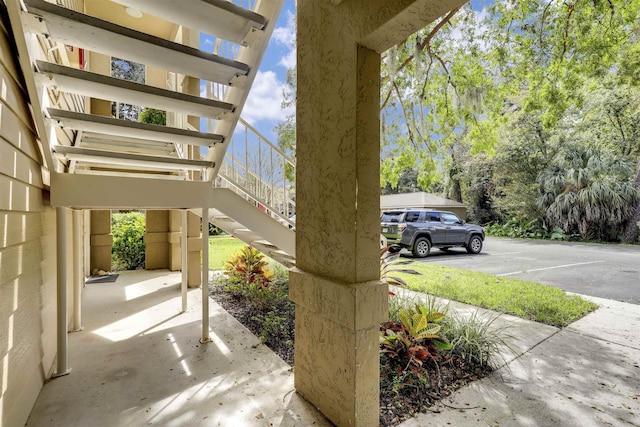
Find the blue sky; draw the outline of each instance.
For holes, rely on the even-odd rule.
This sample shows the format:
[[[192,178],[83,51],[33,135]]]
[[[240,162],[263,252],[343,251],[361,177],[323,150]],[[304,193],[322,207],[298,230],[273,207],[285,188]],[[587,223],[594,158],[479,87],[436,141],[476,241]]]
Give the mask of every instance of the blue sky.
[[[283,110],[281,106],[283,99],[283,92],[286,87],[286,75],[289,68],[295,67],[296,56],[295,47],[295,28],[294,24],[295,10],[294,0],[286,0],[271,39],[242,112],[241,117],[257,129],[261,134],[275,143],[277,138],[273,131],[277,124],[285,120],[288,115],[293,114],[295,110],[291,108]],[[202,50],[211,52],[213,48],[213,38],[202,34],[200,42]]]
[[[265,136],[275,142],[275,136],[272,129],[287,116],[293,113],[295,109],[282,110],[281,105],[283,98],[283,91],[285,87],[287,69],[294,68],[296,60],[295,41],[295,7],[294,0],[285,0],[282,11],[246,103],[241,116],[245,120],[254,126]]]

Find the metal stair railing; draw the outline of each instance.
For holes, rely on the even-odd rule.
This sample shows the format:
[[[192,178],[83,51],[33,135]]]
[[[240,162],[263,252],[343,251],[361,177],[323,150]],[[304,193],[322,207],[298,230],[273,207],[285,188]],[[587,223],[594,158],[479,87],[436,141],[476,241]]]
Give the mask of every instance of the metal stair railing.
[[[241,118],[238,123],[238,128],[232,138],[217,176],[214,182],[214,187],[231,189],[246,199],[259,209],[290,228],[295,227],[295,221],[291,217],[295,212],[295,188],[293,180],[295,176],[295,160],[291,158]]]

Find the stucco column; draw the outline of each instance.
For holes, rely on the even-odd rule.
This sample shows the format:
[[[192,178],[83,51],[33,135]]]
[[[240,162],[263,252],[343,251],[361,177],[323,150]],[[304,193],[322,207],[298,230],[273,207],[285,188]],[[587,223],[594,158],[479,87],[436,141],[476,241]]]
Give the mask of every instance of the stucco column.
[[[172,271],[176,271],[181,270],[182,266],[181,236],[182,234],[182,211],[178,210],[171,210],[169,214],[169,231],[168,235],[169,251],[169,263],[168,268]]]
[[[464,4],[466,0],[435,1],[431,0],[302,0],[297,3],[297,157],[296,268],[290,275],[291,297],[296,304],[295,383],[297,391],[314,404],[337,425],[378,426],[379,412],[379,373],[378,326],[387,316],[387,286],[379,282],[379,117],[380,53],[403,40],[453,8]]]
[[[164,210],[147,210],[145,215],[146,219],[146,229],[144,237],[145,245],[145,269],[150,270],[154,269],[169,268],[170,249],[169,234],[170,211]]]
[[[189,211],[187,214],[188,223],[187,232],[188,237],[187,244],[187,249],[188,253],[187,257],[188,261],[188,288],[196,288],[200,286],[201,282],[201,252],[202,244],[200,228],[200,218],[195,214]]]
[[[295,372],[295,389],[315,405],[336,425],[378,426],[379,412],[379,358],[378,337],[379,325],[387,316],[387,286],[379,282],[379,92],[380,54],[358,45],[358,20],[366,19],[351,8],[337,8],[327,1],[301,1],[298,5],[297,176],[296,240],[297,268],[290,273],[291,298],[296,303]]]
[[[90,268],[92,272],[95,269],[107,271],[111,271],[111,253],[113,242],[113,236],[111,233],[111,212],[108,210],[92,210],[90,219],[91,227],[90,243],[91,247],[90,258]]]

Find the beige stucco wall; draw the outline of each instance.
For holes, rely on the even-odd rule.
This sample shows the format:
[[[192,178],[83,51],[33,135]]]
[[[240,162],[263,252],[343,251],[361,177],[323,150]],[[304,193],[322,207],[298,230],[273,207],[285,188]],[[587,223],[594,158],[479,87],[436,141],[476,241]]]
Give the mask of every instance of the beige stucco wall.
[[[0,25],[0,78],[4,84],[0,95],[0,426],[20,426],[24,424],[44,381],[48,377],[55,356],[56,290],[55,210],[48,205],[48,191],[43,189],[40,154],[35,141],[34,130],[25,100],[25,91],[20,85],[19,73],[8,45],[9,36],[4,26]],[[67,212],[67,217],[71,222],[71,212]],[[68,237],[71,242],[71,226]]]

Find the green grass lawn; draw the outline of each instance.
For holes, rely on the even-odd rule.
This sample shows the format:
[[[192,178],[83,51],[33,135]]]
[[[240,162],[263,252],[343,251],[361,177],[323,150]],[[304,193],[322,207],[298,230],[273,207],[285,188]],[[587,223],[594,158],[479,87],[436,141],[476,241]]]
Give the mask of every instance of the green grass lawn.
[[[413,261],[406,265],[396,265],[396,269],[412,269],[422,274],[417,275],[394,272],[390,275],[401,277],[407,284],[410,289],[448,299],[511,314],[522,318],[560,327],[564,327],[594,310],[598,305],[574,295],[569,295],[560,289],[523,280],[470,271],[434,264]],[[223,270],[225,261],[246,244],[242,241],[228,235],[211,236],[209,240],[209,265],[211,270]]]
[[[422,274],[416,275],[395,272],[391,275],[400,277],[405,281],[410,289],[448,299],[507,313],[523,318],[555,326],[564,327],[594,310],[598,305],[577,296],[569,295],[560,289],[523,280],[470,271],[434,264],[419,262],[411,262],[410,264],[393,267],[400,269],[405,268],[414,270]]]
[[[236,252],[240,250],[246,244],[239,239],[232,237],[229,235],[221,235],[219,236],[210,236],[209,241],[209,266],[210,270],[223,270],[225,262]]]

